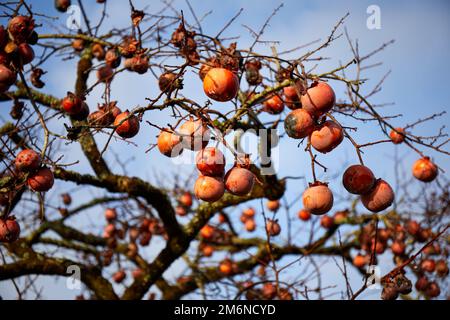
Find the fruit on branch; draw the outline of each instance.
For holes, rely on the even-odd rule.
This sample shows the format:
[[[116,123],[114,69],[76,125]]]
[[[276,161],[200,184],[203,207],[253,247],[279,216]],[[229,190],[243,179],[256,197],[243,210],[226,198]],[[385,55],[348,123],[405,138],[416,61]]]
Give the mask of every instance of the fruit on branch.
[[[183,148],[192,150],[197,151],[206,147],[209,141],[210,137],[210,132],[206,124],[201,121],[203,120],[195,120],[192,118],[183,123],[180,127],[178,132],[181,138],[181,141]]]
[[[145,74],[147,71],[149,67],[149,57],[144,54],[139,54],[125,60],[125,67],[130,71],[137,72],[135,73],[141,74]]]
[[[420,266],[423,271],[430,272],[434,272],[436,268],[436,264],[434,260],[432,259],[425,259],[421,262]]]
[[[109,66],[108,65],[104,65],[97,70],[97,80],[100,82],[108,83],[109,81],[110,83],[113,78],[114,74],[114,70]]]
[[[203,239],[207,239],[208,240],[212,239],[215,233],[215,228],[212,226],[207,224],[203,227],[202,227],[200,231],[200,235]]]
[[[39,169],[33,173],[30,174],[27,179],[27,183],[30,188],[34,191],[39,192],[45,192],[51,189],[54,183],[54,176],[52,172],[49,168],[44,167],[44,168]]]
[[[420,276],[422,277],[418,278],[415,284],[415,286],[416,290],[420,291],[424,291],[427,287],[429,283],[429,282],[426,276]]]
[[[441,259],[436,262],[436,268],[435,266],[436,274],[440,277],[446,277],[448,274],[449,276],[449,268],[447,262],[443,259]]]
[[[211,68],[206,75],[203,81],[203,85],[204,91],[207,96],[212,99],[220,102],[224,102],[229,101],[236,97],[239,89],[239,80],[236,74],[229,70],[222,68]]]
[[[300,97],[304,90],[303,85],[300,80],[295,83],[296,84],[283,88],[284,100],[284,101],[286,105],[289,109],[293,110],[297,109],[301,107]]]
[[[10,38],[16,43],[19,44],[27,41],[34,29],[34,21],[31,17],[19,15],[10,19],[7,27]]]
[[[69,206],[72,202],[72,198],[69,193],[65,193],[61,194],[62,201],[65,206]]]
[[[391,130],[390,135],[389,133],[390,138],[394,144],[398,144],[402,143],[405,139],[405,130],[402,128],[398,127],[396,128]]]
[[[244,66],[245,68],[245,76],[247,81],[249,85],[257,85],[261,83],[262,83],[262,77],[259,71],[260,70],[262,66],[260,60],[256,59],[251,59],[246,62]]]
[[[310,187],[305,190],[302,196],[303,205],[306,211],[307,209],[311,214],[320,215],[327,213],[331,209],[333,205],[333,195],[327,184],[319,182],[317,182],[310,184]]]
[[[221,212],[218,215],[218,223],[221,224],[225,223],[227,220],[227,219],[226,215]]]
[[[110,48],[112,49],[108,49],[105,54],[105,63],[112,68],[116,68],[120,65],[121,61],[121,57],[119,52],[118,49],[114,48]]]
[[[244,210],[243,209],[242,215],[248,218],[254,218],[254,217],[256,213],[255,209],[251,207],[248,208]]]
[[[354,257],[353,261],[353,265],[357,268],[361,268],[365,266],[368,262],[367,257],[363,255],[359,254],[358,254]]]
[[[312,132],[310,136],[310,141],[314,149],[322,153],[326,153],[336,148],[343,140],[344,136],[342,127],[334,121],[327,120]]]
[[[273,94],[263,102],[263,110],[271,114],[280,114],[284,109],[284,104],[282,100],[278,94]]]
[[[268,202],[267,200],[266,206],[269,211],[274,212],[278,211],[278,210],[280,207],[280,201],[278,200],[269,200]]]
[[[25,149],[20,152],[17,155],[15,159],[15,166],[18,171],[27,172],[33,171],[38,169],[40,167],[41,163],[41,158],[40,154],[35,151],[31,149]]]
[[[369,210],[373,212],[379,212],[389,207],[393,203],[394,199],[394,193],[390,185],[385,181],[379,178],[375,183],[374,187],[371,191],[367,193],[362,195],[361,198],[363,205]]]
[[[11,216],[5,219],[1,218],[0,221],[0,242],[9,243],[11,243],[15,241],[19,238],[20,234],[20,227],[14,217]]]
[[[119,284],[120,282],[121,284],[126,277],[126,274],[124,270],[123,271],[122,269],[118,271],[113,274],[113,281]]]
[[[14,84],[15,83],[17,78],[17,74],[9,68],[6,66],[2,64],[0,64],[0,93],[2,93],[8,90],[10,86]]]
[[[311,217],[311,213],[308,211],[303,209],[298,212],[298,218],[303,221],[309,221]]]
[[[33,86],[37,88],[42,88],[46,85],[45,84],[41,79],[42,75],[43,75],[47,72],[45,72],[40,68],[33,68],[32,71],[30,78],[30,80]]]
[[[175,209],[175,211],[176,215],[181,216],[186,216],[187,214],[187,209],[183,206],[177,206]]]
[[[222,274],[227,275],[227,276],[232,274],[233,272],[233,263],[229,258],[222,260],[219,265],[219,270]]]
[[[121,55],[126,58],[131,58],[135,54],[137,50],[141,43],[132,36],[125,36],[122,41],[118,48]]]
[[[404,242],[398,241],[394,241],[391,246],[391,250],[394,255],[400,256],[404,254],[406,246],[405,246]]]
[[[419,235],[418,234],[421,229],[421,228],[418,222],[414,220],[409,220],[406,225],[406,228],[407,232],[413,236]]]
[[[223,181],[219,178],[200,175],[196,181],[194,187],[194,192],[196,197],[201,200],[208,202],[214,202],[220,199],[223,195],[225,191],[225,187]]]
[[[281,230],[281,228],[279,224],[276,220],[267,219],[266,226],[266,232],[271,236],[276,236],[280,234]]]
[[[114,125],[116,128],[116,133],[123,138],[130,138],[135,136],[139,132],[140,126],[138,118],[134,115],[130,114],[131,113],[127,110],[128,111],[123,112],[116,117],[114,121]]]
[[[353,194],[363,194],[367,193],[372,189],[375,184],[376,179],[374,175],[371,170],[367,167],[362,165],[352,165],[346,169],[343,175],[343,179],[342,181],[344,186],[347,191]]]
[[[136,257],[138,253],[138,248],[136,244],[137,243],[132,242],[130,243],[129,243],[127,247],[127,251],[126,254],[128,258],[132,259]]]
[[[116,209],[112,208],[107,208],[104,213],[105,219],[110,223],[117,219],[117,213]]]
[[[179,155],[183,152],[183,149],[181,143],[181,137],[178,135],[174,134],[171,132],[166,131],[167,129],[165,130],[161,130],[157,140],[157,144],[158,148],[161,153],[162,154],[168,157],[175,157]]]
[[[256,227],[256,224],[254,219],[250,218],[245,221],[245,227],[246,231],[251,232],[255,231]]]
[[[305,94],[301,96],[301,100],[302,108],[307,111],[314,116],[318,117],[326,113],[331,110],[335,103],[335,94],[331,86],[324,82],[314,82],[307,90]]]
[[[77,38],[73,40],[71,45],[74,50],[78,52],[79,52],[83,51],[85,47],[85,43],[84,39]]]
[[[348,211],[338,211],[333,215],[334,223],[337,224],[341,224],[345,223],[346,220],[348,215]]]
[[[66,97],[62,99],[61,105],[64,111],[70,115],[75,115],[81,112],[83,107],[83,105],[82,107],[83,101],[78,97],[74,94],[70,92],[68,92]]]
[[[115,236],[117,230],[116,229],[115,225],[112,223],[108,223],[104,228],[103,232],[103,236],[105,239],[112,238]]]
[[[438,167],[431,161],[429,157],[425,157],[423,158],[418,160],[413,164],[412,171],[415,178],[421,181],[426,182],[430,182],[434,180],[437,176],[438,174]]]
[[[66,12],[68,8],[71,4],[71,0],[55,0],[55,7],[58,11],[62,12]]]
[[[202,175],[222,177],[224,173],[225,165],[225,158],[222,152],[218,149],[214,147],[207,147],[202,149],[197,153],[196,160],[196,165],[198,169]]]
[[[311,134],[314,129],[314,122],[313,118],[310,113],[309,113],[303,109],[297,109],[290,112],[286,117],[284,121],[284,127],[286,132],[288,136],[295,139],[299,139],[304,138]]]
[[[191,207],[193,203],[193,199],[191,193],[187,191],[186,191],[178,198],[178,202],[183,206],[187,208]]]
[[[98,43],[93,43],[91,49],[92,54],[97,60],[102,61],[105,57],[106,54],[105,51],[104,47],[100,44]]]
[[[141,268],[137,268],[132,271],[132,276],[134,280],[135,278],[135,280],[143,276],[144,273],[142,269]]]
[[[150,232],[146,231],[145,232],[141,232],[139,240],[140,245],[143,246],[148,246],[151,240],[152,236],[152,234]]]
[[[334,227],[335,226],[333,218],[326,215],[323,215],[320,221],[321,226],[326,229],[330,229]]]
[[[425,295],[430,298],[434,298],[439,296],[441,292],[440,289],[439,285],[436,282],[432,281],[434,282],[429,282],[427,286],[424,291]]]
[[[269,300],[273,299],[276,295],[277,294],[277,290],[276,286],[272,283],[271,282],[267,282],[263,284],[262,293],[264,298]]]
[[[252,190],[254,185],[255,180],[255,176],[250,170],[243,168],[238,167],[234,167],[228,171],[225,176],[224,180],[226,189],[233,195],[242,196],[249,194]]]
[[[214,251],[214,248],[210,245],[204,245],[202,249],[202,252],[203,256],[207,257],[211,257]]]
[[[399,292],[398,291],[394,285],[393,283],[388,283],[388,284],[384,286],[381,295],[381,299],[384,300],[396,300],[398,297]]]
[[[28,64],[34,60],[35,55],[34,51],[30,45],[26,43],[22,43],[18,45],[17,50],[22,65],[24,65]]]
[[[182,87],[182,81],[175,73],[171,72],[166,72],[162,74],[161,75],[158,80],[158,85],[161,91],[164,92],[169,93],[175,90],[176,89],[181,89]]]

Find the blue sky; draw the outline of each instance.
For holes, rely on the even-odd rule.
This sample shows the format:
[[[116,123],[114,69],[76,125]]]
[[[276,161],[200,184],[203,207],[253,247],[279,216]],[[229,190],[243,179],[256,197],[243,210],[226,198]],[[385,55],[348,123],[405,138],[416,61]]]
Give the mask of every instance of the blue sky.
[[[403,114],[402,118],[392,120],[392,125],[401,126],[437,112],[449,109],[450,89],[448,78],[450,67],[448,56],[450,49],[450,3],[446,1],[287,1],[270,23],[262,40],[278,40],[278,52],[319,39],[324,40],[338,20],[349,11],[349,16],[345,24],[352,39],[358,39],[362,54],[367,53],[393,38],[396,42],[372,58],[373,63],[383,62],[381,66],[367,71],[366,75],[371,78],[367,84],[369,90],[391,69],[391,73],[383,85],[383,90],[372,98],[373,103],[396,103],[383,109],[383,114]],[[201,22],[206,34],[216,34],[233,15],[243,8],[243,13],[225,33],[226,37],[239,35],[238,47],[245,48],[254,40],[242,25],[246,24],[257,31],[280,1],[203,1],[191,0],[199,18],[211,10],[213,11]],[[143,123],[141,133],[131,140],[138,146],[129,145],[121,141],[114,141],[106,154],[106,158],[114,163],[117,153],[125,163],[128,173],[154,182],[158,175],[169,176],[168,167],[187,177],[195,170],[192,164],[177,166],[154,150],[148,153],[143,152],[156,140],[157,130]],[[145,97],[156,97],[159,92],[155,78],[149,73],[142,75],[121,73],[112,84],[112,100],[118,100],[118,105],[123,109],[145,105]],[[297,148],[297,141],[284,139],[279,148],[279,176],[305,176],[306,180],[297,180],[289,182],[286,198],[291,201],[300,195],[311,178],[308,155],[303,151],[303,147]],[[410,175],[410,167],[418,156],[404,145],[380,144],[366,149],[363,159],[376,175],[395,185],[394,158],[396,153],[404,166],[406,175]],[[44,77],[46,91],[60,97],[73,88],[75,60],[61,62],[57,57],[43,67],[49,72]],[[344,142],[330,154],[320,156],[319,160],[329,168],[329,173],[320,177],[325,180],[341,174],[345,165],[357,162],[356,154],[348,140]],[[331,58],[318,63],[317,72],[333,69],[352,58],[346,39],[342,37],[323,51],[323,56]],[[109,18],[103,27],[103,31],[128,25],[128,1],[110,1]],[[343,125],[358,126],[358,131],[354,136],[358,142],[363,143],[384,138],[380,130],[372,123],[359,123],[340,117]],[[187,74],[183,93],[188,97],[203,103],[207,100],[196,74]],[[370,30],[366,27],[367,7],[374,4],[381,8],[381,30]],[[417,135],[434,135],[440,126],[449,124],[450,116],[447,114],[433,122],[426,123],[417,128]],[[32,1],[33,8],[38,12],[57,17],[64,23],[66,16],[53,9],[53,0],[41,1]],[[61,188],[71,190],[80,200],[88,200],[93,194],[102,194],[97,190],[86,192],[65,183]],[[65,164],[80,159],[80,149],[75,145],[65,146]],[[447,173],[450,169],[448,156],[422,149],[427,154],[431,156]],[[160,125],[170,122],[169,113],[156,111],[144,117]],[[332,261],[324,267],[326,274],[323,281],[333,283],[339,272]],[[60,281],[53,291],[44,293],[46,297],[72,297],[73,293],[61,288]],[[93,110],[100,100],[103,88],[99,85],[86,100]],[[92,2],[84,1],[94,22],[101,15],[101,6]],[[195,23],[185,2],[180,0],[174,2],[175,7],[184,11],[187,22]],[[162,6],[158,1],[133,1],[137,9],[147,6],[152,10]],[[73,223],[83,225],[94,222],[100,214],[98,209],[88,217],[84,216]],[[331,181],[330,186],[337,196],[343,192],[339,178]],[[2,104],[0,111],[0,121],[9,120],[7,104]],[[85,160],[71,168],[84,172],[91,172]],[[342,86],[335,85],[337,100],[345,98]],[[260,52],[270,53],[269,45],[259,45],[256,49]],[[106,141],[106,136],[96,136],[101,148]],[[51,123],[56,132],[62,130],[61,123]],[[56,31],[45,26],[38,32],[43,33]],[[15,295],[7,283],[6,297]],[[361,278],[356,274],[352,281],[357,287]],[[179,269],[176,264],[167,274],[176,273]],[[230,106],[214,103],[213,107],[226,108]],[[298,202],[294,207],[293,214],[302,206]],[[156,255],[157,249],[153,247],[149,255]],[[91,75],[89,82],[94,84],[95,78]],[[416,181],[416,191],[422,186]],[[92,228],[93,232],[99,233],[98,229]],[[337,202],[336,209],[342,205]]]

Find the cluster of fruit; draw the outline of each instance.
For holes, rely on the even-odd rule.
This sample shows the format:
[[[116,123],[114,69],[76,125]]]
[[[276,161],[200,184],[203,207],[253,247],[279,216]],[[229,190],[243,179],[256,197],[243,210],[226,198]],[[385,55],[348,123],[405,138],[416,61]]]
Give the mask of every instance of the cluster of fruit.
[[[15,84],[17,77],[17,70],[21,70],[23,66],[32,62],[35,56],[33,48],[30,46],[37,43],[38,39],[38,35],[34,29],[35,25],[32,17],[19,15],[10,19],[6,29],[0,24],[0,93],[7,91],[11,85]]]

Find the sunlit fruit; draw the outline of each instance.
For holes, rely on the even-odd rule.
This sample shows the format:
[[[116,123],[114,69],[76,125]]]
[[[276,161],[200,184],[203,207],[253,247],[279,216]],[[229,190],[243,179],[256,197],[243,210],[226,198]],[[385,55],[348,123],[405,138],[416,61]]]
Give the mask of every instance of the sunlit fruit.
[[[36,171],[28,176],[27,181],[28,186],[34,191],[39,192],[43,192],[47,191],[52,188],[52,187],[54,183],[54,176],[51,170],[47,168],[41,168]]]
[[[130,115],[130,111],[125,111],[117,116],[114,122],[114,126],[116,127],[116,133],[123,138],[130,138],[135,136],[139,131],[140,126],[138,118],[134,115]]]
[[[374,185],[376,180],[374,175],[370,169],[365,166],[361,165],[353,165],[348,167],[344,173],[342,182],[344,186],[347,191],[353,194],[363,194],[367,193],[372,189]]]
[[[358,254],[354,257],[353,261],[353,265],[357,268],[361,268],[364,267],[367,263],[368,262],[366,256],[360,255],[362,254]]]
[[[428,157],[424,157],[424,158],[418,160],[413,164],[412,171],[415,178],[421,181],[426,182],[430,182],[434,180],[437,176],[438,174],[438,168]]]
[[[214,248],[213,247],[209,245],[205,245],[202,249],[202,252],[203,256],[207,257],[211,257],[214,251]]]
[[[447,277],[445,276],[449,275],[449,268],[447,262],[443,259],[439,259],[441,260],[436,261],[436,268],[435,266],[436,274],[440,277]]]
[[[403,128],[397,127],[399,128],[392,129],[389,135],[390,137],[390,138],[394,144],[398,144],[402,143],[405,139],[405,131]]]
[[[9,217],[5,219],[0,219],[0,242],[11,243],[15,241],[19,238],[20,234],[20,227],[16,220],[12,217]]]
[[[225,158],[222,152],[218,149],[214,147],[207,147],[202,149],[197,153],[196,160],[196,164],[197,168],[203,175],[212,176],[223,176],[225,167]]]
[[[180,136],[173,133],[165,130],[161,130],[157,140],[157,145],[160,152],[164,155],[168,157],[175,157],[181,154],[183,150],[181,143],[181,139]]]
[[[389,207],[393,203],[394,199],[394,193],[390,185],[385,181],[379,178],[375,183],[373,189],[369,192],[361,196],[361,200],[364,206],[369,210],[373,212],[379,212]]]
[[[180,135],[183,148],[189,149],[195,151],[197,151],[206,147],[209,141],[210,137],[210,133],[205,123],[200,120],[189,119],[181,125],[178,131],[179,135]]]
[[[302,108],[307,111],[311,114],[315,116],[320,116],[326,113],[331,110],[335,103],[335,94],[331,86],[324,82],[314,82],[304,95],[301,96],[301,100]]]
[[[280,201],[278,200],[268,200],[266,204],[267,209],[272,212],[276,212],[279,209],[280,205]]]
[[[332,208],[333,204],[333,195],[331,191],[326,184],[318,183],[312,185],[305,190],[302,197],[303,203],[304,208],[313,214],[318,215],[324,214],[328,212]]]
[[[211,68],[207,73],[203,80],[203,86],[205,94],[210,98],[217,101],[224,102],[231,100],[236,97],[239,89],[239,80],[236,74],[231,71],[227,69],[221,68]]]
[[[40,167],[41,163],[41,158],[40,154],[35,151],[31,149],[25,149],[20,152],[17,155],[15,159],[15,166],[18,171],[23,171],[28,172],[36,170]]]
[[[225,191],[225,186],[222,180],[218,178],[214,177],[204,176],[199,176],[195,183],[194,188],[194,192],[196,197],[201,200],[208,202],[214,202],[220,199],[223,195]]]
[[[250,218],[245,221],[245,227],[246,231],[251,232],[253,232],[256,228],[256,224],[254,219],[253,219]]]
[[[409,220],[406,225],[406,229],[408,233],[414,236],[416,236],[419,232],[421,228],[419,223],[417,221],[413,220]]]
[[[117,271],[117,272],[113,274],[113,278],[114,282],[119,283],[124,282],[122,281],[126,278],[126,274],[124,270],[121,270]]]
[[[248,208],[244,210],[243,210],[242,214],[247,217],[249,218],[253,218],[254,217],[256,212],[254,208],[250,207]]]
[[[113,208],[107,208],[104,213],[105,219],[110,222],[115,220],[116,218],[117,220],[117,211]]]
[[[213,226],[209,225],[205,225],[205,226],[201,228],[200,233],[201,237],[205,239],[210,239],[214,236],[215,228]]]
[[[303,109],[297,109],[290,112],[286,117],[284,121],[284,127],[286,132],[288,136],[295,139],[299,139],[304,138],[311,134],[314,129],[314,122],[313,118],[310,113],[309,113]]]
[[[222,274],[226,275],[230,275],[233,271],[233,267],[232,262],[230,259],[225,259],[221,261],[219,265],[219,270]]]
[[[186,191],[178,198],[179,203],[183,206],[188,208],[192,206],[193,202],[192,196],[190,192]]]
[[[396,241],[394,241],[391,246],[391,249],[394,255],[403,255],[405,251],[405,246],[404,242]]]
[[[72,93],[68,92],[66,97],[62,100],[61,105],[64,111],[70,115],[74,115],[80,113],[82,110],[82,105],[83,101],[78,97]]]
[[[278,94],[273,94],[273,95],[266,99],[263,103],[263,110],[271,114],[280,114],[284,109],[284,104],[282,100]]]
[[[326,229],[330,229],[334,227],[334,220],[333,218],[326,215],[323,215],[320,221],[321,226]]]
[[[421,263],[420,265],[422,270],[429,272],[434,272],[436,267],[436,264],[434,260],[432,259],[424,259]]]
[[[314,149],[322,153],[327,153],[334,149],[342,142],[344,137],[343,130],[341,126],[335,122],[327,120],[313,131],[310,136],[310,141]]]
[[[311,217],[311,213],[308,211],[303,209],[299,211],[298,214],[299,219],[303,221],[309,221]]]
[[[275,220],[268,219],[266,223],[266,232],[271,236],[276,236],[280,234],[281,230],[281,228],[277,221]]]
[[[246,195],[252,191],[255,180],[254,174],[252,172],[244,168],[234,167],[228,171],[225,176],[224,180],[226,189],[231,193],[238,196],[242,196]]]

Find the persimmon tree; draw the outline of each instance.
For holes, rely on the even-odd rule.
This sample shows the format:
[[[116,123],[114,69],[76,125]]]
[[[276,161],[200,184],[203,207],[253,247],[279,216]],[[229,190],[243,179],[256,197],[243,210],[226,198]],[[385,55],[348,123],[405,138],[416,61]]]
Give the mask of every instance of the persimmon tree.
[[[0,126],[2,172],[0,192],[0,282],[12,281],[19,298],[41,296],[34,284],[38,276],[68,277],[71,266],[78,266],[85,293],[80,298],[105,299],[177,299],[183,297],[269,299],[302,299],[325,298],[331,289],[321,285],[321,259],[331,258],[347,284],[342,297],[356,300],[372,283],[372,266],[392,260],[392,270],[378,279],[382,287],[381,298],[439,298],[448,294],[449,204],[448,181],[443,170],[432,159],[435,153],[447,154],[448,137],[443,128],[424,137],[415,134],[415,127],[444,115],[439,113],[400,127],[390,124],[394,116],[385,115],[370,99],[380,90],[382,81],[372,89],[367,86],[368,67],[372,57],[391,43],[365,54],[343,29],[347,15],[336,22],[325,40],[279,53],[273,44],[271,56],[257,51],[264,33],[279,8],[275,10],[259,30],[248,29],[255,41],[247,48],[240,47],[239,40],[222,36],[241,12],[231,18],[218,34],[208,34],[192,9],[193,24],[169,2],[160,12],[137,9],[130,0],[130,25],[100,34],[102,24],[109,18],[107,1],[97,1],[104,11],[99,21],[91,21],[83,2],[77,1],[84,20],[78,31],[41,33],[41,25],[50,24],[51,18],[34,11],[31,1],[11,1],[2,5],[3,13],[0,34],[0,98],[3,108],[10,107],[10,118]],[[174,170],[175,183],[168,187],[166,181],[152,184],[141,176],[119,174],[118,166],[108,162],[104,156],[117,144],[131,143],[144,125],[157,128],[160,133],[150,143],[153,147],[136,146],[135,153],[160,153],[171,158],[194,152],[196,177],[180,178]],[[291,177],[280,177],[271,168],[271,151],[281,139],[296,139],[299,147],[291,153],[307,152],[313,179],[306,190],[299,190],[295,202],[303,202],[300,212],[284,196]],[[383,143],[393,143],[417,153],[417,161],[394,195],[390,182],[374,173],[364,162],[364,149]],[[137,76],[152,72],[160,89],[157,96],[142,94],[140,106],[127,106],[111,99],[111,84],[121,76]],[[354,150],[354,164],[334,174],[348,193],[336,195],[327,181],[319,181],[317,176],[327,169],[320,158],[330,157],[343,140],[349,140]],[[76,81],[65,96],[56,96],[46,90],[45,79],[53,76],[44,70],[50,63],[68,59],[76,61]],[[323,60],[322,51],[339,39],[347,39],[353,58],[326,72],[316,74],[314,66]],[[193,100],[191,93],[183,89],[186,73],[197,73],[205,95],[203,102]],[[250,130],[257,135],[259,154],[255,157],[242,150],[238,132]],[[88,161],[91,173],[77,172],[75,163],[65,163],[62,145]],[[353,133],[367,122],[376,122],[379,130],[372,141],[358,142]],[[64,190],[73,185],[90,190],[91,198],[82,203]],[[358,289],[350,285],[349,268],[358,269],[364,280]],[[104,92],[98,106],[88,105],[86,99],[97,86]],[[151,116],[156,113],[171,115],[171,123],[161,125]],[[104,220],[89,223],[87,217],[94,210],[104,212]],[[64,13],[72,1],[56,0],[55,8]],[[175,262],[180,264],[175,278],[164,274]],[[345,203],[345,209],[334,209],[336,196]],[[233,155],[234,163],[225,163],[225,153]],[[345,87],[343,92],[335,91],[336,84]],[[287,53],[297,55],[294,59],[284,58]],[[280,215],[286,215],[285,223],[281,223]],[[234,134],[233,142],[226,138]]]

